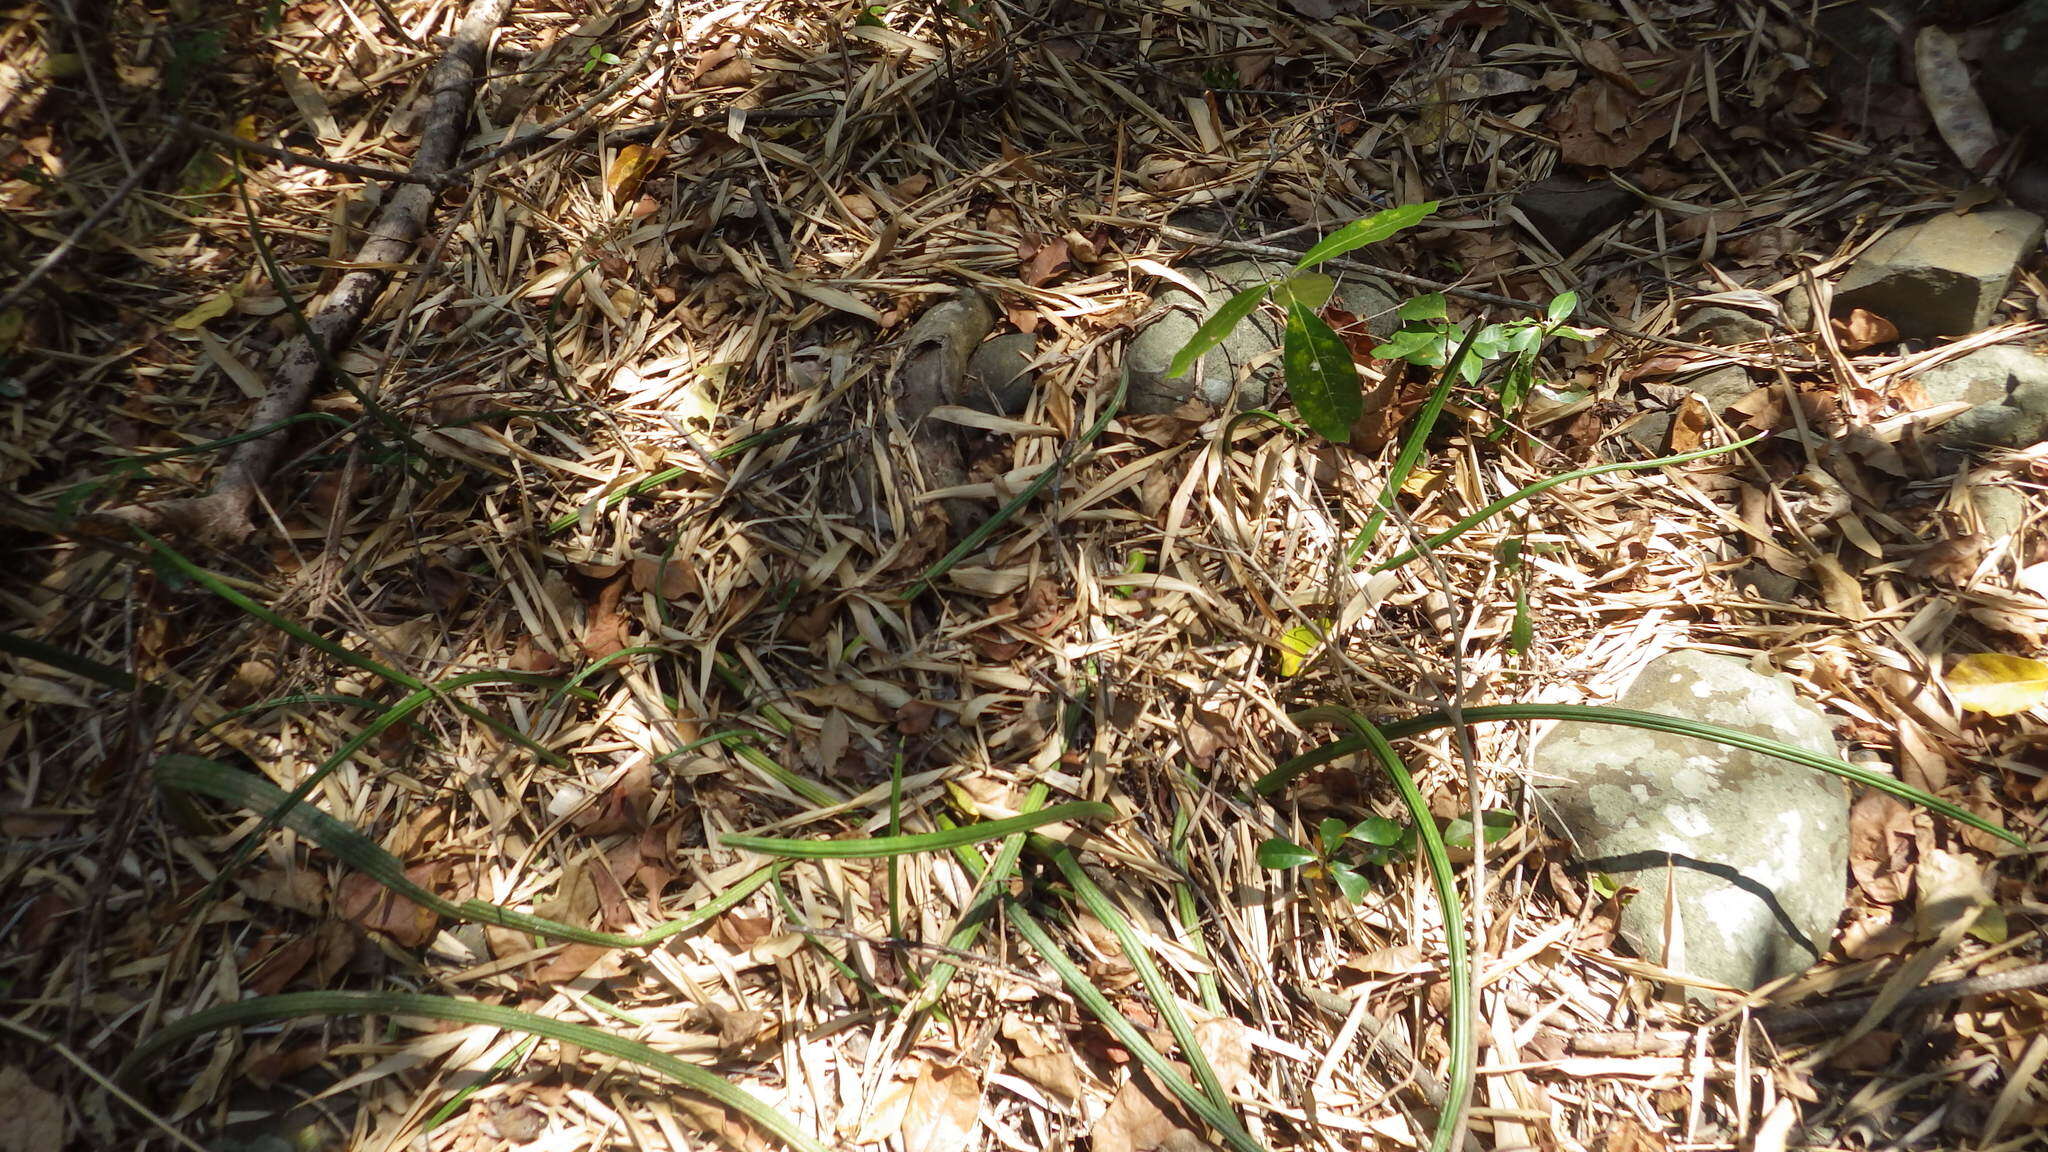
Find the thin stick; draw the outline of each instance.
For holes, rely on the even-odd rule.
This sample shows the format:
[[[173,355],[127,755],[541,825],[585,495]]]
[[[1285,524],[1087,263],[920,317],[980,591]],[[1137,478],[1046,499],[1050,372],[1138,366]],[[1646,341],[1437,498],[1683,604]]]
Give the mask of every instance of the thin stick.
[[[205,1148],[177,1129],[166,1119],[141,1102],[65,1045],[48,1036],[10,1019],[0,1016],[0,1027],[34,1044],[56,1053],[116,1099],[151,1123],[176,1143],[192,1152],[209,1152]]]
[[[297,166],[316,168],[367,179],[398,183],[435,184],[436,179],[418,173],[332,160],[322,157],[264,144],[202,125],[181,116],[167,117],[167,122],[181,132],[230,148]]]

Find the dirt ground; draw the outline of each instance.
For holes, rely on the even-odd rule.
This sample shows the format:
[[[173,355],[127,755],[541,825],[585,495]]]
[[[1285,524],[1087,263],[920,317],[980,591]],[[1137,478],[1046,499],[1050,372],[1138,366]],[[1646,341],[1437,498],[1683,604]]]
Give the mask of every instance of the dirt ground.
[[[1598,702],[1675,646],[1755,655],[1827,709],[1845,752],[2040,844],[2048,749],[2044,711],[1966,713],[1939,682],[1962,653],[2039,654],[2048,624],[2047,448],[1946,454],[1913,373],[1961,350],[2040,339],[2044,286],[2024,268],[1994,326],[1958,341],[1906,342],[1827,317],[1831,277],[1890,227],[1997,199],[2003,169],[1973,175],[1935,132],[1919,92],[1785,2],[1443,3],[970,0],[889,3],[516,0],[449,111],[428,98],[467,10],[449,0],[244,4],[55,1],[0,16],[0,267],[0,394],[6,395],[0,829],[0,1108],[24,1118],[0,1148],[549,1148],[1420,1148],[1456,1084],[1443,907],[1419,860],[1374,867],[1363,901],[1257,860],[1261,841],[1402,808],[1383,773],[1349,758],[1265,797],[1251,783],[1327,739],[1288,718],[1316,704],[1387,718],[1501,702]],[[1756,997],[1685,986],[1615,941],[1615,906],[1541,829],[1525,794],[1530,725],[1488,724],[1400,744],[1434,813],[1516,812],[1507,838],[1456,858],[1473,936],[1477,1070],[1465,1141],[1493,1150],[2039,1147],[2044,1015],[2039,856],[1890,801],[1854,807],[1849,911],[1826,963]],[[1291,250],[1378,209],[1435,200],[1426,224],[1356,255],[1404,296],[1448,284],[1457,317],[1505,321],[1572,290],[1598,340],[1545,355],[1546,391],[1504,416],[1482,389],[1457,395],[1372,556],[1342,563],[1431,380],[1367,358],[1370,412],[1346,446],[1193,402],[1153,413],[1118,406],[1127,348],[1161,292],[1204,263]],[[966,287],[989,301],[994,332],[1030,335],[1036,380],[1021,410],[906,410],[914,326]],[[1365,572],[1497,497],[1547,476],[1771,431],[1753,450],[1565,484],[1385,575]],[[1725,302],[1793,321],[1727,348],[1684,337],[1684,306]],[[364,315],[327,364],[304,350],[303,325],[357,291]],[[951,830],[894,855],[820,856],[817,843]],[[1959,927],[1930,906],[1961,875],[1981,894]],[[1733,367],[1739,396],[1711,409],[1684,382]],[[2018,502],[2017,530],[1986,532],[1990,488]],[[974,829],[1062,804],[1030,837]],[[441,123],[454,151],[420,182],[422,143]],[[1975,980],[1948,997],[1891,1008],[1915,985]],[[371,238],[415,203],[418,243]],[[184,502],[235,489],[247,515]]]

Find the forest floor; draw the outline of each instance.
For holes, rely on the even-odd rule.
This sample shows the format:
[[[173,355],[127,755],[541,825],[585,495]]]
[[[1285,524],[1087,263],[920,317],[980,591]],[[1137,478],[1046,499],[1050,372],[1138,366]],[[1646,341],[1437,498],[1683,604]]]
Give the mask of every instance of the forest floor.
[[[1910,86],[1844,91],[1841,55],[1785,3],[1535,3],[517,0],[486,58],[460,160],[546,125],[554,135],[437,187],[423,242],[369,270],[395,274],[255,486],[252,532],[202,539],[172,516],[143,537],[105,518],[206,492],[308,313],[353,269],[389,182],[227,147],[221,133],[372,170],[405,170],[430,111],[422,99],[462,8],[448,0],[203,6],[116,2],[81,28],[64,2],[12,11],[0,40],[1,258],[26,270],[128,182],[112,211],[0,317],[9,550],[0,727],[0,1106],[24,1125],[0,1147],[748,1149],[808,1138],[837,1149],[1423,1147],[1452,1063],[1443,911],[1420,860],[1372,868],[1362,901],[1257,859],[1262,841],[1401,807],[1376,767],[1349,760],[1265,797],[1251,783],[1317,743],[1289,714],[1331,703],[1380,719],[1490,703],[1604,701],[1656,655],[1684,646],[1754,656],[1827,709],[1846,752],[2041,843],[2048,722],[1962,713],[1938,681],[1960,653],[2038,651],[2048,626],[2047,448],[1961,457],[1935,451],[1910,375],[1946,353],[2040,335],[2044,285],[2023,272],[1995,326],[1958,344],[1903,344],[1824,324],[1718,350],[1679,340],[1681,302],[1709,295],[1827,315],[1828,278],[1887,228],[1993,197],[1947,151]],[[1765,1028],[1757,1013],[2002,972],[2044,959],[2039,858],[1898,805],[1857,805],[1849,913],[1823,965],[1754,996],[1684,985],[1616,941],[1614,904],[1544,831],[1525,781],[1534,728],[1493,723],[1400,745],[1434,812],[1514,811],[1507,838],[1457,860],[1476,918],[1478,1074],[1467,1139],[1482,1148],[2022,1147],[2047,1119],[2048,997],[2025,987],[1879,1016],[1862,1035]],[[1752,451],[1568,483],[1378,579],[1341,562],[1430,380],[1372,361],[1379,426],[1343,447],[1203,407],[1114,412],[1126,347],[1164,285],[1217,254],[1306,241],[1383,208],[1437,200],[1437,215],[1360,260],[1537,306],[1572,290],[1597,341],[1546,353],[1547,397],[1503,416],[1485,394],[1458,395],[1368,565],[1534,479],[1772,430]],[[964,286],[1036,341],[1036,386],[1021,414],[941,413],[964,424],[965,474],[939,488],[899,410],[903,334]],[[724,839],[914,836],[1086,801],[1034,834],[877,858],[778,858]],[[1631,195],[1572,252],[1553,251],[1515,197],[1565,173]],[[1914,871],[1930,858],[1979,872],[2001,932],[1928,932]],[[934,580],[962,506],[985,518],[1055,464],[1054,479]],[[1220,1091],[1224,1133],[1140,1068],[1142,1047]],[[1733,364],[1758,386],[1720,420],[1671,381]],[[585,1032],[544,1038],[446,1004],[514,1009],[646,1045],[667,1067]],[[1973,491],[1998,484],[2027,502],[2018,532],[1986,537]],[[165,1034],[195,1013],[282,994],[277,1010]],[[305,814],[268,829],[258,815],[314,776]],[[1672,428],[1648,448],[1631,434],[1668,404]],[[567,923],[565,935],[464,900]],[[1458,317],[1515,314],[1453,295]]]

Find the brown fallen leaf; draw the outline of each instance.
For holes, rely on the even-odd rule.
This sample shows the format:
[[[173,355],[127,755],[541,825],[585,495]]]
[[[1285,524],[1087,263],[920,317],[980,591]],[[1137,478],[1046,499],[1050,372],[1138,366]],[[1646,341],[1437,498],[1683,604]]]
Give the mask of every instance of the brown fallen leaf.
[[[620,148],[614,155],[605,175],[605,185],[615,205],[624,205],[636,195],[645,177],[651,172],[658,162],[659,154],[647,146],[636,144],[629,144]]]
[[[1823,554],[1811,557],[1810,566],[1813,575],[1819,583],[1823,602],[1830,610],[1852,622],[1861,622],[1869,617],[1869,608],[1862,595],[1860,584],[1841,564],[1835,557]]]
[[[913,1085],[901,1130],[904,1152],[965,1152],[978,1127],[982,1095],[981,1079],[972,1069],[927,1063]]]
[[[1684,453],[1694,451],[1700,447],[1711,424],[1711,414],[1705,401],[1698,394],[1688,393],[1683,399],[1673,419],[1669,432],[1669,450],[1673,453]]]
[[[1913,810],[1908,805],[1884,793],[1869,790],[1858,797],[1850,809],[1849,859],[1852,876],[1863,894],[1877,904],[1893,904],[1905,898],[1911,883],[1911,851],[1916,834]]]
[[[0,1152],[55,1152],[68,1146],[69,1128],[67,1112],[61,1097],[37,1084],[26,1071],[15,1064],[0,1066],[0,1108],[8,1118],[0,1127]]]
[[[419,947],[433,938],[439,923],[438,914],[390,891],[369,876],[352,873],[342,881],[336,896],[336,914],[366,930],[384,933],[404,948]],[[431,891],[447,878],[448,866],[444,861],[407,867],[404,874],[415,883]]]
[[[1837,319],[1832,322],[1838,341],[1846,351],[1860,351],[1877,345],[1895,343],[1900,337],[1899,331],[1889,320],[1865,309],[1855,307],[1846,318]]]
[[[1065,237],[1055,237],[1029,248],[1028,252],[1020,251],[1020,257],[1024,262],[1019,274],[1023,283],[1035,287],[1040,287],[1050,282],[1071,264],[1070,244]]]
[[[628,646],[632,620],[620,611],[620,604],[627,587],[628,579],[622,576],[605,585],[587,609],[585,629],[581,644],[585,656],[591,660],[601,659],[617,652]]]

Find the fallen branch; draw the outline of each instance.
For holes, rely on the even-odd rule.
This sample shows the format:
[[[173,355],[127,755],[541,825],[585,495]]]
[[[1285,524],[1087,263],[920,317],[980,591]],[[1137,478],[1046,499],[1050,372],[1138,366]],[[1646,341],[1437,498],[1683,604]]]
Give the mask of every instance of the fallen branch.
[[[289,348],[266,393],[244,418],[245,429],[273,425],[305,409],[325,358],[330,360],[351,342],[388,280],[391,268],[402,265],[431,216],[436,196],[433,186],[449,168],[464,138],[474,91],[490,38],[509,10],[512,0],[473,0],[429,79],[424,127],[408,174],[415,182],[391,190],[354,259],[356,269],[343,276],[301,336]],[[208,546],[243,540],[254,530],[248,511],[260,486],[269,478],[286,443],[283,431],[240,443],[230,452],[207,495],[106,511],[89,518],[102,528],[130,525]]]

